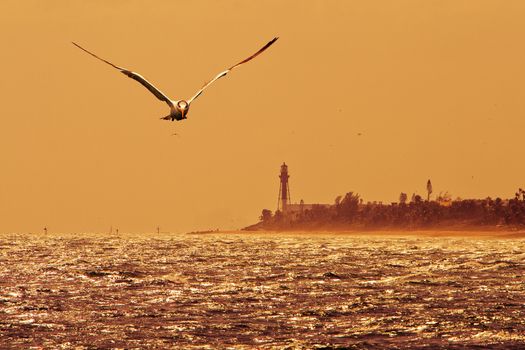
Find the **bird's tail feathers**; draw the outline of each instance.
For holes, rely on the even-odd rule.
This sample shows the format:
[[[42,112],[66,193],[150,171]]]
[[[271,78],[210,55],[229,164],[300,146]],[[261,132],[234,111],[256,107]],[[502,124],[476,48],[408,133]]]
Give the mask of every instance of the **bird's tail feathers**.
[[[166,120],[173,120],[173,119],[171,115],[166,115],[168,116],[162,117],[159,119]]]

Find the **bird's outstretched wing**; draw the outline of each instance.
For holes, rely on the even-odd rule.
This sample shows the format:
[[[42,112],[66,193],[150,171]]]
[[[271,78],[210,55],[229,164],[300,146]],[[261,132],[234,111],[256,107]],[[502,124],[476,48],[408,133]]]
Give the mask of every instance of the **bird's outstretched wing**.
[[[172,101],[163,93],[152,84],[139,74],[115,65],[108,61],[99,57],[93,53],[82,47],[74,42],[71,43],[87,53],[96,58],[104,62],[117,69],[122,73],[131,78],[135,80],[144,86],[160,100],[166,102],[170,107],[174,107]]]
[[[188,100],[188,104],[191,104],[192,101],[202,94],[203,91],[209,86],[217,80],[222,77],[229,73],[231,70],[238,66],[251,60],[260,54],[273,44],[278,38],[279,37],[275,37],[258,51],[249,57],[238,63],[232,66],[226,70],[220,73],[211,80],[204,85],[192,98]]]

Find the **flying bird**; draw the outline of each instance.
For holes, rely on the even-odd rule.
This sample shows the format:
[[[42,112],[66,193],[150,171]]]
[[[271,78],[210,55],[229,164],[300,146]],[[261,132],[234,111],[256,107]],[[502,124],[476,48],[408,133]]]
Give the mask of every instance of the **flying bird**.
[[[275,37],[255,53],[247,58],[221,72],[212,79],[206,83],[188,100],[183,99],[177,100],[173,100],[168,97],[145,78],[141,75],[137,73],[118,66],[104,59],[103,59],[74,42],[71,42],[79,48],[94,57],[106,63],[115,68],[130,78],[135,80],[141,84],[160,100],[168,104],[170,108],[170,114],[160,119],[175,121],[173,120],[181,121],[179,120],[187,119],[187,116],[191,103],[202,94],[202,92],[217,80],[226,75],[232,70],[238,66],[251,60],[260,54],[273,44],[279,37]]]

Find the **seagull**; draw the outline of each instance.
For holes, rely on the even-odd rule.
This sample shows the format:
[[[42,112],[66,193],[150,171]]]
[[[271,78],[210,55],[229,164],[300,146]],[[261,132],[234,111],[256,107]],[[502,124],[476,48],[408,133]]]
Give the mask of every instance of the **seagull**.
[[[94,57],[108,64],[130,78],[135,80],[141,84],[160,100],[168,104],[170,108],[170,114],[160,119],[164,120],[179,121],[187,118],[187,116],[191,103],[202,94],[202,92],[217,80],[226,75],[235,68],[251,60],[260,54],[273,44],[279,37],[275,37],[255,53],[247,58],[232,66],[216,75],[215,77],[203,85],[190,99],[186,100],[182,99],[178,100],[173,100],[168,97],[140,74],[118,66],[104,59],[103,59],[74,42],[72,44]]]

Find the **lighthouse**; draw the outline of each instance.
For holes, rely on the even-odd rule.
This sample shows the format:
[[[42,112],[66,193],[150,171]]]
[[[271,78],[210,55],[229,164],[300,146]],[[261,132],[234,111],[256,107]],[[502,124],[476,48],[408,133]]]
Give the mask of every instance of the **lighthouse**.
[[[290,201],[290,194],[288,181],[289,177],[288,172],[288,166],[283,162],[279,176],[280,180],[280,184],[277,210],[279,210],[283,213],[287,211],[287,208]]]

